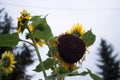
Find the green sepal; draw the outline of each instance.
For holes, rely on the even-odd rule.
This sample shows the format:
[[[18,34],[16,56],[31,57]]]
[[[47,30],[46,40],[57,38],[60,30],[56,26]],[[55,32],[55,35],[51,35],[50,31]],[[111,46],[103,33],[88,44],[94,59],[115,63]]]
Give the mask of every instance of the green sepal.
[[[86,46],[90,46],[95,42],[96,36],[91,32],[93,31],[89,30],[84,34],[83,34],[80,38],[85,42]]]
[[[56,69],[58,69],[58,73],[61,74],[69,73],[69,70],[68,70],[61,66],[60,66]]]
[[[0,47],[13,47],[17,45],[20,40],[18,34],[19,33],[15,33],[11,34],[0,34]]]
[[[48,58],[44,61],[43,62],[45,69],[46,70],[51,69],[49,68],[53,68],[54,64],[52,59],[50,58]],[[35,68],[34,71],[39,72],[43,71],[42,70],[41,64],[39,64],[36,66],[36,70]]]
[[[50,37],[47,42],[50,48],[51,47],[58,45],[57,44],[57,38],[55,37]]]

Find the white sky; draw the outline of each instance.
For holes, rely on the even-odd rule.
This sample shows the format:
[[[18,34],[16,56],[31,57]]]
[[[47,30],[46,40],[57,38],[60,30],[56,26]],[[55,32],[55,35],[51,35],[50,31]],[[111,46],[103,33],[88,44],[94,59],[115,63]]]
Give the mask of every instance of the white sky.
[[[51,27],[54,34],[54,35],[58,35],[65,32],[66,30],[70,29],[72,25],[78,22],[81,23],[86,30],[92,29],[94,33],[95,33],[97,37],[96,41],[94,45],[90,47],[90,54],[87,55],[86,61],[83,62],[83,68],[87,67],[93,71],[94,72],[98,71],[96,66],[95,65],[97,56],[96,55],[97,49],[99,45],[100,39],[103,38],[105,39],[114,46],[116,52],[120,52],[120,46],[119,48],[120,42],[120,38],[119,34],[120,30],[120,0],[0,0],[0,3],[2,3],[2,6],[5,7],[7,12],[13,17],[15,26],[17,24],[17,20],[16,18],[20,15],[20,11],[23,9],[25,9],[29,12],[34,15],[44,15],[48,14],[47,21],[48,19],[48,23]],[[83,78],[79,77],[76,77],[72,78],[68,78],[65,80],[72,80],[74,79],[79,80],[80,78],[86,80],[93,80],[88,77]],[[38,80],[39,77],[41,76],[36,76]],[[45,55],[42,55],[43,59]],[[44,53],[44,50],[43,51]],[[120,59],[120,56],[119,57]]]

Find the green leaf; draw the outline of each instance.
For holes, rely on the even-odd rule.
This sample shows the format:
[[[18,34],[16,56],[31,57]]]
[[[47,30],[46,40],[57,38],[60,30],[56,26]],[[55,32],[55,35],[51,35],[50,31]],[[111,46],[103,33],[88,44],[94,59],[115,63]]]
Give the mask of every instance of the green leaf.
[[[51,75],[47,77],[47,80],[54,80],[54,79],[63,77],[68,76],[85,76],[89,74],[92,79],[95,80],[102,80],[100,77],[94,74],[88,69],[87,70],[89,71],[84,71],[80,73],[76,71],[74,72],[62,74],[56,75]],[[60,68],[63,70],[65,69]]]
[[[34,34],[35,38],[43,40],[46,40],[46,36],[45,38],[44,33],[43,31],[35,30]]]
[[[50,58],[48,58],[44,61],[43,62],[45,69],[46,70],[51,69],[49,68],[53,68],[54,64],[52,59]],[[43,71],[42,70],[41,64],[39,64],[34,71],[39,72]]]
[[[95,42],[96,36],[93,34],[91,30],[88,31],[80,37],[84,42],[85,42],[86,46],[90,46]]]
[[[85,76],[89,73],[86,71],[84,71],[80,73],[76,71],[77,72],[72,72],[72,73],[68,75],[70,76]]]
[[[32,21],[37,21],[35,20],[39,19],[40,16],[34,16],[29,20]]]
[[[38,64],[34,70],[32,71],[41,72],[42,71],[41,64]]]
[[[64,72],[64,74],[54,75],[52,75],[48,76],[46,80],[56,80],[54,79],[59,78],[67,76],[85,76],[89,73],[85,71],[84,71],[80,73],[78,71],[72,72],[66,72],[68,71]],[[63,70],[65,69],[59,68],[62,69],[62,74],[63,72]]]
[[[68,74],[61,74],[57,75],[53,75],[47,76],[46,80],[54,80],[58,78],[62,78],[63,77],[68,76]]]
[[[53,66],[54,64],[52,59],[50,58],[49,58],[45,60],[44,63],[45,69],[53,68]]]
[[[85,71],[84,71],[78,74],[81,76],[85,76],[89,73]]]
[[[38,39],[42,39],[46,41],[51,37],[53,36],[52,31],[51,33],[51,29],[48,24],[46,20],[46,17],[42,18],[38,17],[39,16],[34,16],[32,19],[32,25],[34,28],[34,36]]]
[[[17,33],[12,33],[14,34],[0,34],[0,47],[13,47],[17,45],[19,41],[19,37]]]
[[[50,57],[56,56],[57,54],[57,47],[55,46],[53,47],[51,47],[50,50],[49,50],[47,55]]]
[[[95,74],[94,74],[88,69],[87,69],[90,76],[93,80],[102,80],[100,77]]]

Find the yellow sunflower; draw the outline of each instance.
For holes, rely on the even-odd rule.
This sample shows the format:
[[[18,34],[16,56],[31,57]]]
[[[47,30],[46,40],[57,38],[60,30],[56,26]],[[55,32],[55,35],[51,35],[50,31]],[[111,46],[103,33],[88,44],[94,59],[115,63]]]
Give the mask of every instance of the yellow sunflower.
[[[14,64],[16,63],[14,55],[9,51],[5,51],[2,55],[1,64],[2,62],[2,68],[6,73],[10,73],[14,70],[12,69],[16,66]]]
[[[74,24],[70,30],[66,31],[67,34],[71,34],[75,35],[79,37],[85,33],[85,29],[84,31],[83,28],[81,24],[79,23],[75,24]]]
[[[31,17],[32,16],[28,13],[27,12],[26,10],[22,10],[21,13],[21,15],[18,19],[18,25],[17,29],[16,29],[18,33],[23,32],[25,28],[25,25],[26,27],[29,20]]]

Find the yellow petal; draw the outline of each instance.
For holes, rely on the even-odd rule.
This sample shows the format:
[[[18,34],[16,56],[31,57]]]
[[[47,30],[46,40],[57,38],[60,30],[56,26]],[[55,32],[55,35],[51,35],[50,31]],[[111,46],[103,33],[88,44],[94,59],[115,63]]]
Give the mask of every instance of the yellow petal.
[[[27,12],[24,8],[21,12],[21,14],[24,14],[22,15],[27,14]]]
[[[71,29],[66,31],[67,34],[74,34],[78,35],[79,33],[80,36],[84,34],[85,32],[85,31],[80,23],[77,23],[73,25]]]
[[[43,43],[40,39],[38,42],[37,40],[37,44],[41,47],[43,47],[44,41]]]
[[[32,33],[34,30],[33,26],[32,25],[31,23],[29,27],[29,28]]]

